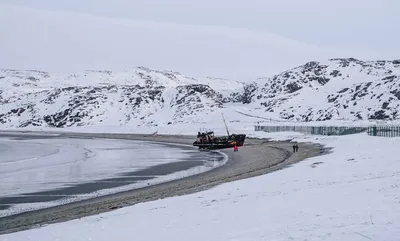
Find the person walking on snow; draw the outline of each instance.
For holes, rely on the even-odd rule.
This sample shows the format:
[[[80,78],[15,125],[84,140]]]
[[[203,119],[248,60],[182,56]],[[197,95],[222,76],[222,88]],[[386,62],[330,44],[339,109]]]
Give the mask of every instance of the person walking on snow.
[[[297,143],[295,145],[295,151],[298,152],[299,147]]]
[[[238,146],[237,148],[236,143],[233,148],[234,148],[234,152],[237,152],[238,150]]]
[[[293,152],[296,152],[296,144],[293,144]]]

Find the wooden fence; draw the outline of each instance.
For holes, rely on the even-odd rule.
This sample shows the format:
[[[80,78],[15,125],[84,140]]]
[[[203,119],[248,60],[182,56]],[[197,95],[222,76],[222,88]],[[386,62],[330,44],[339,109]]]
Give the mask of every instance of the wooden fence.
[[[372,136],[393,137],[400,137],[400,126],[389,126],[383,125],[381,126],[357,127],[351,126],[353,127],[343,126],[255,126],[255,131],[274,132],[298,132],[306,134],[317,135],[344,135],[355,134],[365,132]]]

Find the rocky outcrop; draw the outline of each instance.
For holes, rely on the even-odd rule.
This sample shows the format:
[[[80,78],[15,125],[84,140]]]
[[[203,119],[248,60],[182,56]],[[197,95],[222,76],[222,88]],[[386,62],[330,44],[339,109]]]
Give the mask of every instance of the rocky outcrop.
[[[399,97],[400,83],[399,79],[400,73],[399,61],[362,61],[352,58],[345,58],[341,59],[331,59],[323,63],[312,61],[272,77],[255,80],[255,85],[261,86],[251,92],[251,109],[263,108],[258,113],[280,113],[272,117],[294,121],[321,121],[338,119],[357,120],[395,120],[400,118],[397,111],[400,107]],[[236,93],[236,97],[243,95],[247,92]]]
[[[110,125],[153,125],[202,121],[204,116],[222,109],[235,114],[238,107],[246,109],[259,117],[295,121],[357,120],[400,120],[400,61],[363,61],[352,58],[342,59],[331,59],[323,63],[312,61],[269,78],[261,78],[243,85],[236,83],[235,88],[231,87],[229,80],[210,78],[203,81],[184,76],[176,72],[151,70],[142,66],[127,72],[92,71],[64,76],[38,71],[0,70],[0,79],[2,83],[0,89],[0,124],[4,126],[17,127],[44,126],[60,128],[65,127],[103,124]],[[212,85],[219,82],[224,84]]]

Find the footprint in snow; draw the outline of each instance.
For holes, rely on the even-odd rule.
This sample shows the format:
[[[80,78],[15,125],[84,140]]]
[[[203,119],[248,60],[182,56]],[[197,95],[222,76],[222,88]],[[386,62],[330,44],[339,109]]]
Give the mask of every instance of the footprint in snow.
[[[312,164],[311,163],[310,167],[314,168],[323,163],[324,162],[316,162]]]

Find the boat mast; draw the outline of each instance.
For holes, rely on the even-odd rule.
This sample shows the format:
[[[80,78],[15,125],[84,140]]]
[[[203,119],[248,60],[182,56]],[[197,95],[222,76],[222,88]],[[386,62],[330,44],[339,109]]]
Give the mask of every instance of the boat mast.
[[[229,137],[230,136],[228,128],[225,121],[223,113],[221,113],[222,115],[223,120],[225,125],[228,136]]]

